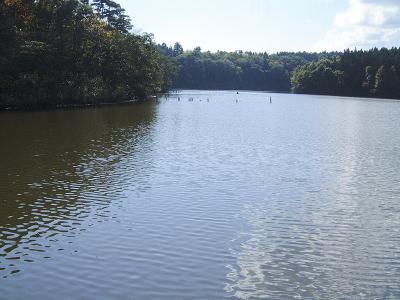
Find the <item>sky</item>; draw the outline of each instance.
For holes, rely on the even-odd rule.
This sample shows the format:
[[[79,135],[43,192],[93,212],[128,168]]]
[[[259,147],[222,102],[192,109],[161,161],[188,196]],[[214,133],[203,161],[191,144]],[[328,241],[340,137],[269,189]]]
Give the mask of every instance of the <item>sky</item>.
[[[179,41],[185,49],[192,49],[199,46],[204,50],[215,51],[219,50],[232,51],[238,50],[274,53],[281,51],[329,51],[336,50],[341,51],[348,48],[367,49],[374,47],[387,47],[400,46],[400,0],[200,0],[116,0],[124,8],[132,19],[136,31],[153,33],[156,41],[160,43],[164,42],[170,46]]]

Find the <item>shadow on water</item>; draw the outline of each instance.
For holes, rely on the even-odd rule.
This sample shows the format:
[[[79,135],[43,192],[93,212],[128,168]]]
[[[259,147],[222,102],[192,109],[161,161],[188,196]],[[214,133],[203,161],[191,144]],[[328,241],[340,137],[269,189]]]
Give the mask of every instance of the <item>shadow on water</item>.
[[[101,222],[113,216],[109,208],[110,202],[122,197],[126,178],[119,176],[113,176],[113,172],[124,163],[128,156],[136,155],[136,148],[142,154],[149,149],[146,144],[155,114],[155,105],[149,102],[125,107],[114,107],[68,111],[1,114],[0,119],[0,139],[2,143],[0,150],[1,163],[0,178],[0,276],[4,277],[21,271],[23,263],[32,263],[38,258],[47,258],[47,249],[57,244],[58,239],[68,239],[86,230],[96,222]],[[134,170],[134,165],[132,172],[139,173],[141,169]],[[86,225],[89,215],[91,220]],[[142,176],[136,175],[139,180]]]

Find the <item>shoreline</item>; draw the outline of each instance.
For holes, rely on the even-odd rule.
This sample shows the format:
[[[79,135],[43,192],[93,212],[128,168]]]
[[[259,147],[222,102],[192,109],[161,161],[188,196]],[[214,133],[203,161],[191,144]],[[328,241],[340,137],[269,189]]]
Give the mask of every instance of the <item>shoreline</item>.
[[[66,110],[98,108],[102,107],[117,106],[121,106],[139,104],[150,100],[157,99],[159,95],[152,95],[145,99],[140,99],[130,100],[119,102],[103,102],[91,104],[90,103],[84,104],[64,104],[53,106],[39,105],[41,106],[33,106],[28,108],[20,107],[16,107],[0,108],[0,113],[15,112],[25,112],[48,111],[55,111]]]
[[[152,95],[144,99],[137,99],[118,102],[103,102],[91,104],[92,103],[80,104],[64,104],[53,106],[42,105],[29,107],[12,107],[0,108],[0,114],[10,112],[24,112],[47,111],[52,111],[96,108],[114,106],[119,106],[139,104],[156,99],[165,95],[169,95],[178,94],[183,91],[208,91],[212,92],[223,91],[229,92],[260,93],[269,93],[290,95],[309,96],[331,97],[346,98],[359,100],[380,101],[388,101],[399,102],[400,99],[394,98],[380,98],[368,96],[335,95],[325,94],[299,93],[280,91],[252,90],[243,90],[237,89],[233,90],[229,89],[183,89],[172,89],[168,92]]]
[[[291,91],[284,91],[262,90],[250,90],[242,89],[244,90],[238,89],[187,89],[183,88],[181,89],[174,89],[168,92],[171,93],[176,93],[180,91],[209,91],[214,92],[218,91],[237,92],[235,91],[242,92],[267,93],[269,93],[291,95],[315,96],[328,97],[350,98],[357,99],[373,100],[380,101],[396,101],[396,102],[400,101],[400,98],[382,98],[370,96],[343,95],[324,94],[302,93],[295,93]],[[169,93],[164,93],[167,94]]]

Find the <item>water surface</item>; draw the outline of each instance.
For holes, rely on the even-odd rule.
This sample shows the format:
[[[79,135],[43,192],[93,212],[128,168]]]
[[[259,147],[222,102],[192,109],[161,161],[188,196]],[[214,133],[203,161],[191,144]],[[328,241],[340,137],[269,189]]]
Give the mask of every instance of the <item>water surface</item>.
[[[390,101],[284,94],[183,91],[171,97],[136,105],[79,110],[0,114],[0,299],[72,299],[400,299],[400,102]]]

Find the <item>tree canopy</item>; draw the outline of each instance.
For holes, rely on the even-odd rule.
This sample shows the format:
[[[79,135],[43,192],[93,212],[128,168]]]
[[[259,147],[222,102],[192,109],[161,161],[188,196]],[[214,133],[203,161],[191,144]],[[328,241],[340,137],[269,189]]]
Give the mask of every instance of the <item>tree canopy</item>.
[[[124,9],[114,0],[5,0],[0,0],[0,109],[9,108],[51,107],[60,105],[91,104],[103,102],[118,102],[145,97],[155,93],[168,91],[171,87],[175,89],[235,89],[257,90],[371,97],[400,98],[400,48],[394,48],[322,53],[282,52],[274,54],[238,51],[232,52],[220,51],[214,52],[204,51],[199,47],[185,51],[181,44],[176,43],[172,46],[156,45],[151,34],[133,34],[133,26]]]
[[[351,51],[347,50],[337,55],[337,57],[328,60],[324,59],[309,63],[296,69],[292,78],[293,92],[306,93],[371,97],[393,98],[400,99],[400,49],[396,48],[388,49],[384,48],[380,49],[375,48],[367,51],[359,50]]]
[[[131,33],[132,26],[129,18],[119,4],[110,0],[94,0],[91,5],[84,0],[3,0],[0,3],[0,108],[13,107],[30,107],[96,103],[104,101],[109,102],[117,102],[142,97],[169,89],[166,80],[174,69],[159,52],[151,36],[147,34],[139,35]]]
[[[183,51],[183,47],[179,43],[175,43],[174,47],[169,47],[165,44],[158,45],[160,52],[174,61],[178,69],[178,73],[173,83],[173,87],[177,89],[185,88],[190,89],[237,89],[258,90],[281,91],[289,92],[291,89],[291,76],[294,70],[298,67],[323,57],[330,57],[334,55],[333,53],[308,53],[304,52],[292,53],[284,52],[270,55],[266,53],[247,52],[239,51],[231,52],[219,51],[212,53],[208,51],[204,52],[199,46],[190,51]]]

